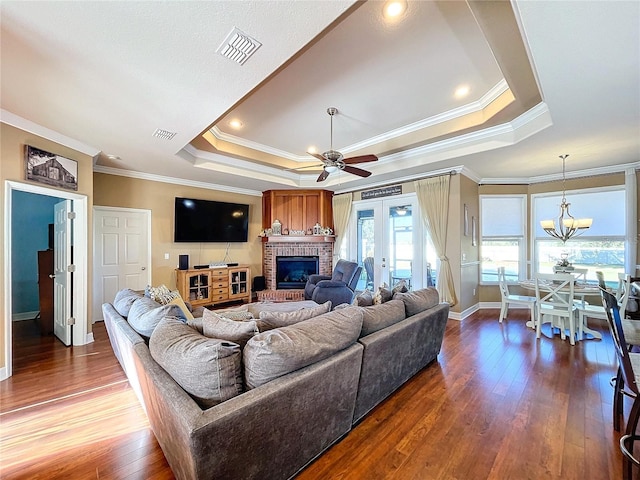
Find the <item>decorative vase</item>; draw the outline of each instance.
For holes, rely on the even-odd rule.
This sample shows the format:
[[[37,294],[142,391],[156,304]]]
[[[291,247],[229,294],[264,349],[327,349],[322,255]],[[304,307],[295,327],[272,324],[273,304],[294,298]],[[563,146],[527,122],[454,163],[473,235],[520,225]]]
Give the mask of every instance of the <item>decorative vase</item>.
[[[281,222],[277,219],[273,222],[272,227],[272,235],[281,235],[282,231],[282,227]]]

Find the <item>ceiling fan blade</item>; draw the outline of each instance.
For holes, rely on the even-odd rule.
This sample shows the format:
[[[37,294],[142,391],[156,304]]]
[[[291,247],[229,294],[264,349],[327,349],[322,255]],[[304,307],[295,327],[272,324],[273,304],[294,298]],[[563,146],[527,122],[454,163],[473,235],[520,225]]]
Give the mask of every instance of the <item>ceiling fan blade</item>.
[[[355,167],[345,165],[343,169],[346,172],[357,175],[363,177],[367,177],[371,175],[371,172]]]
[[[325,169],[324,168],[322,172],[319,176],[317,180],[317,182],[321,182],[325,180],[329,175],[329,172]]]
[[[368,162],[377,161],[378,159],[377,155],[370,154],[369,155],[365,155],[352,157],[343,159],[344,164],[355,164]]]
[[[307,154],[311,155],[324,163],[327,160],[323,156],[317,153],[307,152]]]

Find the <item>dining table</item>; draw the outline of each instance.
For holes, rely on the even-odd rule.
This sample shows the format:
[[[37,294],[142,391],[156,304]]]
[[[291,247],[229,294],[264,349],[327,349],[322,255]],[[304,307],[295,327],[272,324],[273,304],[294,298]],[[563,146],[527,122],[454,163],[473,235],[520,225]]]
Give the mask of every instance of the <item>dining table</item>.
[[[596,296],[600,297],[600,286],[596,283],[584,282],[576,281],[574,284],[574,297],[578,297],[579,301],[586,305],[585,297],[590,296]],[[526,279],[518,282],[521,287],[535,292],[536,286],[536,279]],[[601,333],[590,328],[585,324],[583,327],[583,332],[591,335],[593,338],[602,339],[602,335]],[[535,329],[535,319],[532,319],[526,323],[527,327]],[[551,287],[549,286],[545,289],[545,282],[541,282],[540,287],[542,291],[551,291]]]

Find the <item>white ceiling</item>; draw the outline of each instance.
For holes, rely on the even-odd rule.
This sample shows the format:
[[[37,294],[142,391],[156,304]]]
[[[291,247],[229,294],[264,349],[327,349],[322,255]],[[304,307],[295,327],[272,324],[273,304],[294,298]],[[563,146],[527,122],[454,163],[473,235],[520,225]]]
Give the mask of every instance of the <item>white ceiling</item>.
[[[561,169],[560,154],[568,153],[567,171],[594,173],[611,171],[640,163],[640,2],[523,1],[519,2],[409,2],[405,15],[394,23],[386,23],[382,14],[383,2],[324,1],[101,2],[1,2],[1,120],[98,156],[95,170],[138,176],[155,175],[215,188],[254,193],[273,188],[320,187],[339,191],[383,184],[462,166],[476,181],[512,183],[557,178]],[[317,184],[318,171],[289,169],[318,163],[304,152],[313,145],[321,152],[330,148],[328,106],[338,107],[333,127],[333,147],[348,156],[375,153],[381,160],[360,166],[374,173],[366,179],[340,172]],[[242,67],[216,53],[216,49],[235,26],[263,44]],[[471,95],[459,101],[453,95],[456,86],[469,84]],[[158,128],[177,133],[168,141],[151,135]],[[236,132],[227,125],[231,118],[241,119],[244,127]]]

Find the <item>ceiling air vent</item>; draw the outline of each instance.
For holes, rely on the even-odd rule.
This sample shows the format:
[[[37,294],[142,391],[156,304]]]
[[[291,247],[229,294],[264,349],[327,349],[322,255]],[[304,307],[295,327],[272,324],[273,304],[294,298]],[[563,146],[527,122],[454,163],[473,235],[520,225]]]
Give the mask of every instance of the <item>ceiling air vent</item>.
[[[157,128],[153,134],[154,137],[156,137],[167,140],[171,140],[176,134],[176,132],[172,132]]]
[[[220,53],[221,55],[234,61],[242,65],[249,59],[262,44],[253,38],[234,27],[216,51],[216,53]]]

